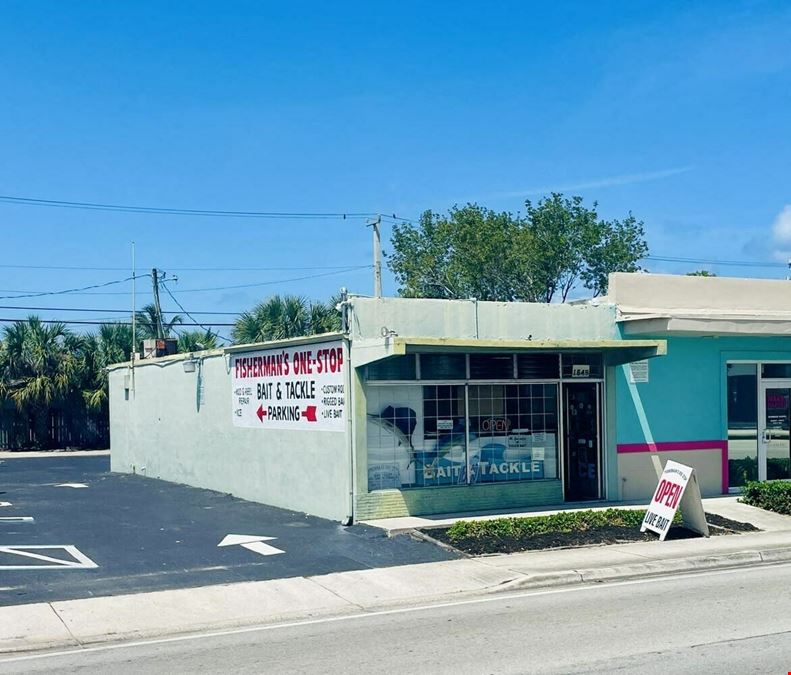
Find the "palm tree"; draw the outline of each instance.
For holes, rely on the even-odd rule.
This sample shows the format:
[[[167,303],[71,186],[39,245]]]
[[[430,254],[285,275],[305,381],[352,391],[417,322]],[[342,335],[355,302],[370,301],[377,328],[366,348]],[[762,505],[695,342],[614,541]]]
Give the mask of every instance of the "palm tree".
[[[250,343],[295,337],[333,331],[340,329],[340,317],[333,305],[308,301],[305,297],[290,295],[275,295],[253,307],[251,311],[243,313],[235,323],[231,334],[236,343]]]
[[[153,303],[149,303],[136,313],[137,335],[138,339],[149,339],[158,337],[157,324],[157,314],[156,307]],[[164,337],[170,337],[175,326],[183,322],[181,315],[175,314],[169,321],[165,321],[163,316],[162,322]]]
[[[186,331],[179,334],[177,345],[177,351],[181,353],[185,353],[204,350],[214,349],[218,347],[217,335],[210,331],[201,331],[195,330],[193,331]]]
[[[95,413],[105,413],[108,401],[108,378],[107,367],[113,364],[127,361],[131,358],[132,344],[132,332],[130,326],[122,324],[101,324],[98,335],[88,335],[83,338],[85,346],[83,352],[81,389],[84,401],[88,409]]]
[[[25,321],[19,321],[5,328],[0,353],[0,399],[11,400],[20,413],[26,413],[32,421],[34,435],[38,445],[44,447],[49,446],[48,424],[48,410],[55,404],[66,404],[73,402],[81,380],[86,343],[84,339],[74,334],[61,323],[46,325],[36,316],[31,316]]]

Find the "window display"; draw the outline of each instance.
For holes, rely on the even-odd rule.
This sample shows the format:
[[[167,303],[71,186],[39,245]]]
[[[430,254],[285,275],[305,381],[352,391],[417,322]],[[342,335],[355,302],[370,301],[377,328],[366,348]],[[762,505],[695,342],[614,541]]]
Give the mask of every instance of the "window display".
[[[558,416],[557,407],[558,385],[554,383],[530,384],[427,384],[423,385],[401,384],[368,386],[367,393],[368,490],[397,488],[461,485],[475,483],[557,478],[557,460]]]

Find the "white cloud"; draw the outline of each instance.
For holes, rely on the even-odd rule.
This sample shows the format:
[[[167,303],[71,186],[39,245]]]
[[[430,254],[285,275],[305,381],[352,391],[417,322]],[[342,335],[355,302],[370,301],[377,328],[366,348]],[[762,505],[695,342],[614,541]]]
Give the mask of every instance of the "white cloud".
[[[662,179],[692,171],[692,166],[681,167],[643,173],[620,175],[594,179],[566,184],[549,185],[541,187],[530,187],[519,190],[497,193],[490,196],[494,197],[514,197],[542,195],[552,192],[568,192],[587,189],[612,187],[638,183],[642,183]]]
[[[776,217],[772,226],[772,238],[774,246],[774,258],[786,262],[791,256],[791,204],[787,204]]]

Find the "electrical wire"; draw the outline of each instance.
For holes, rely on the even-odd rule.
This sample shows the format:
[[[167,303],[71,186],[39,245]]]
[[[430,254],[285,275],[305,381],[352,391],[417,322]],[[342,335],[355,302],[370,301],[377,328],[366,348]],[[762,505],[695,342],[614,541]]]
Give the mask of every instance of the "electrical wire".
[[[361,265],[338,269],[318,274],[247,284],[202,288],[180,289],[179,293],[189,293],[208,292],[224,290],[234,290],[244,288],[252,288],[279,284],[324,277],[365,269],[372,269],[373,265]],[[128,296],[130,292],[95,291],[91,292],[84,290],[130,281],[135,278],[151,277],[150,272],[125,279],[66,291],[46,292],[20,291],[0,288],[0,292],[19,293],[21,295],[5,296],[0,296],[0,300],[63,294],[98,296],[103,295],[119,295]],[[150,295],[152,290],[137,290],[137,295]]]
[[[324,273],[263,282],[206,288],[188,289],[179,289],[179,293],[187,293],[206,292],[222,290],[230,290],[259,287],[291,282],[318,278],[335,275],[347,272],[363,270],[364,269],[372,269],[374,265],[360,265]]]
[[[681,257],[647,255],[642,260],[653,261],[687,263],[704,264],[728,266],[758,267],[773,268],[787,268],[787,263],[771,262],[744,261],[700,259]]]
[[[39,319],[40,323],[51,324],[59,323],[68,324],[91,325],[102,325],[110,323],[114,325],[119,325],[132,326],[132,321],[122,321],[112,320],[108,321],[90,320],[53,319],[52,319]],[[26,319],[12,318],[0,318],[0,322],[5,323],[11,323],[24,322]],[[204,330],[209,330],[203,324],[197,323],[188,323],[178,324],[181,326],[192,326],[204,328]],[[234,323],[216,323],[218,324],[210,324],[214,326],[230,327],[234,326]],[[210,331],[215,335],[214,331]]]
[[[74,308],[52,307],[18,306],[0,305],[0,309],[13,310],[36,311],[71,312],[80,312],[93,313],[95,312],[106,313],[130,314],[130,309],[114,309],[92,308]],[[208,315],[212,316],[217,315],[238,316],[242,312],[222,311],[193,311],[192,314],[199,315]],[[176,313],[164,311],[164,314]]]
[[[195,322],[197,322],[195,318],[187,311],[175,297],[167,285],[166,281],[162,281],[161,285],[173,301],[185,315]],[[215,336],[230,344],[231,340],[214,332]],[[196,323],[208,333],[212,333],[212,331],[201,324]],[[224,324],[214,324],[215,326]],[[229,325],[228,323],[223,325]]]
[[[289,271],[318,270],[336,270],[347,269],[351,265],[341,265],[339,266],[301,266],[279,267],[181,267],[163,266],[173,272],[185,272],[244,271]],[[72,266],[25,265],[24,265],[0,264],[0,269],[28,269],[74,271],[127,271],[130,267],[106,267]]]
[[[155,207],[57,200],[0,195],[0,202],[19,205],[38,206],[133,213],[165,215],[182,215],[208,217],[283,219],[369,219],[378,217],[393,221],[408,221],[393,214],[391,215],[369,212],[285,212],[190,209],[167,207]]]
[[[92,289],[105,287],[131,281],[137,278],[142,278],[150,276],[150,274],[145,274],[128,277],[124,279],[116,280],[77,288],[54,291],[37,292],[27,291],[20,295],[6,296],[0,296],[0,300],[57,295],[62,295],[66,294],[79,293]],[[15,291],[3,290],[2,292],[17,292]]]

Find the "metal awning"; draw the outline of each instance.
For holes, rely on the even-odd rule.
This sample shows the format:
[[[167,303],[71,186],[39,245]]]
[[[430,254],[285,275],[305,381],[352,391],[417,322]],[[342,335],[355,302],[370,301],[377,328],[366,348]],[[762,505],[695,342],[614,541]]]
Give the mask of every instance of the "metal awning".
[[[664,355],[667,353],[667,341],[659,339],[622,340],[612,339],[590,340],[532,340],[459,338],[405,337],[394,336],[389,338],[353,341],[351,352],[353,366],[357,367],[394,356],[419,353],[438,353],[471,352],[485,353],[556,352],[570,353],[579,352],[599,352],[603,354],[605,365],[617,365]]]

